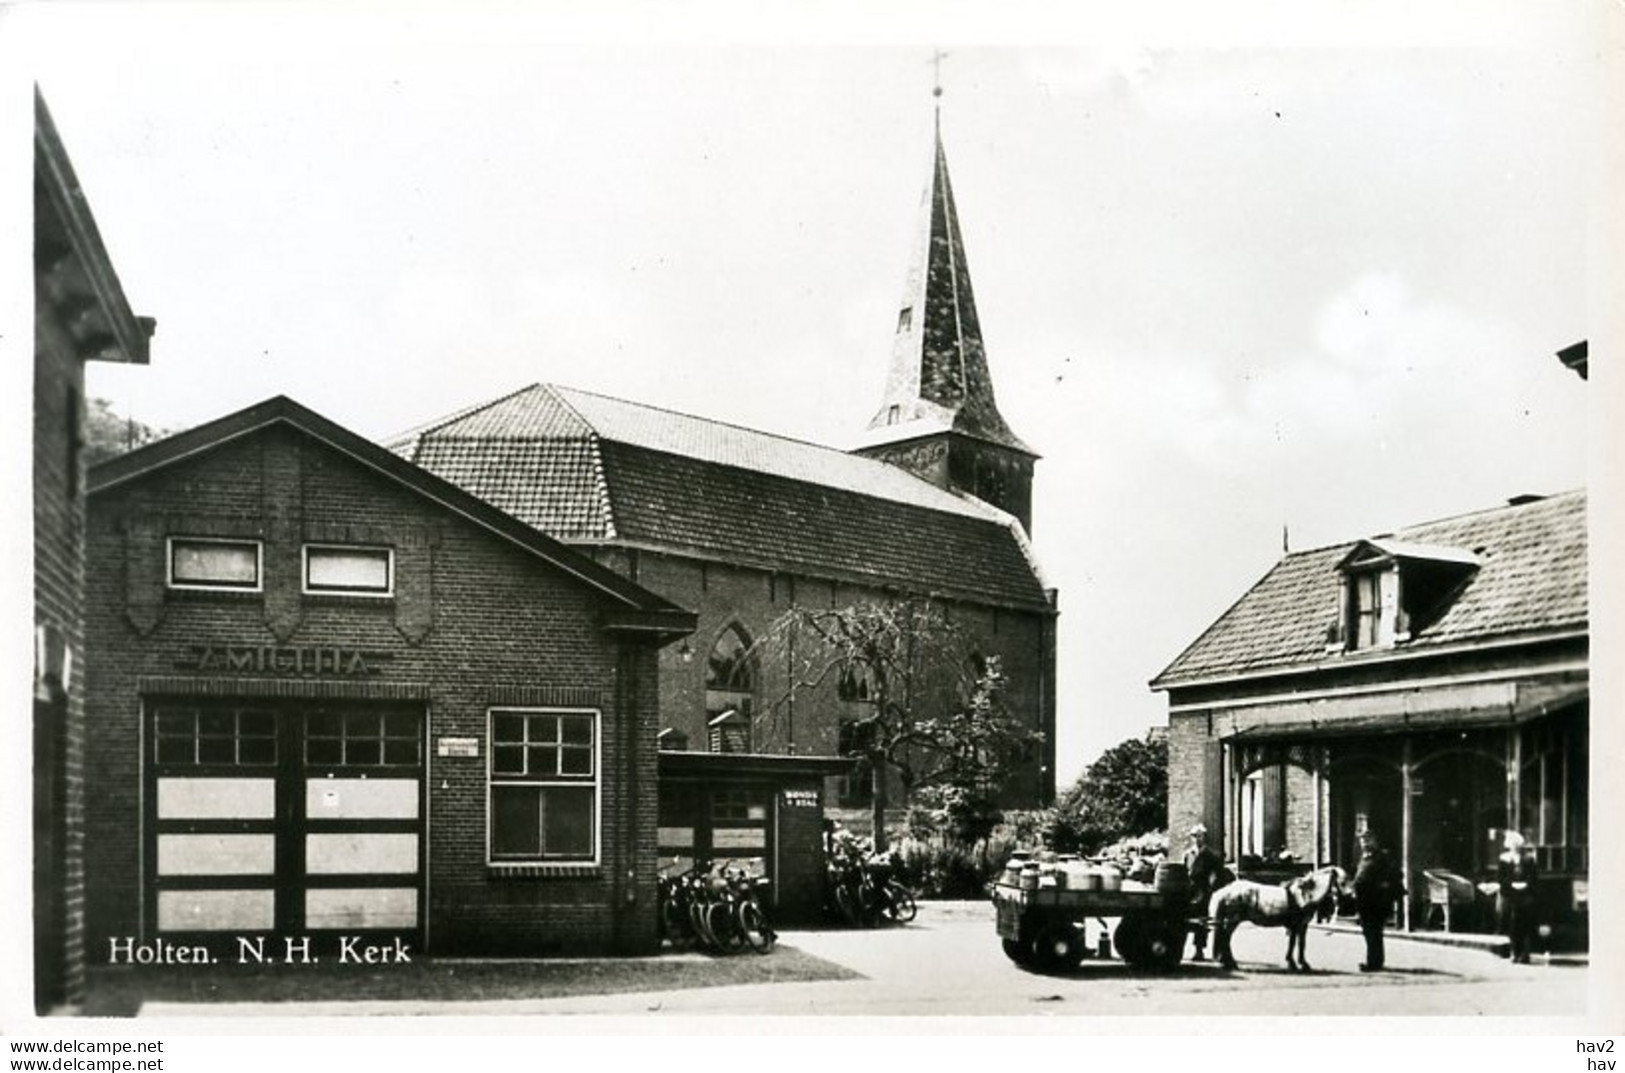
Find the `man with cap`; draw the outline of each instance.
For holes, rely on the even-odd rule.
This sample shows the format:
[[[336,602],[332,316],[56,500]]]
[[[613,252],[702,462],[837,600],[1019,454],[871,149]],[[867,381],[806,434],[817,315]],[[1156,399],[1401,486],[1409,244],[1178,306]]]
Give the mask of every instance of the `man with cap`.
[[[1362,853],[1352,882],[1358,919],[1366,944],[1366,959],[1359,967],[1361,971],[1379,971],[1384,968],[1385,956],[1383,934],[1387,919],[1396,901],[1406,893],[1400,873],[1372,830],[1366,827],[1359,832],[1358,837]]]
[[[1536,930],[1535,886],[1538,870],[1532,850],[1518,831],[1508,829],[1503,838],[1504,851],[1498,859],[1497,870],[1501,909],[1507,934],[1511,941],[1511,959],[1514,963],[1528,964],[1534,935]]]
[[[1192,908],[1202,917],[1202,922],[1192,926],[1194,952],[1192,961],[1205,961],[1209,930],[1206,924],[1207,908],[1210,896],[1214,890],[1225,885],[1234,877],[1229,874],[1219,854],[1205,844],[1207,832],[1205,825],[1198,823],[1189,830],[1189,843],[1183,858],[1190,884]]]

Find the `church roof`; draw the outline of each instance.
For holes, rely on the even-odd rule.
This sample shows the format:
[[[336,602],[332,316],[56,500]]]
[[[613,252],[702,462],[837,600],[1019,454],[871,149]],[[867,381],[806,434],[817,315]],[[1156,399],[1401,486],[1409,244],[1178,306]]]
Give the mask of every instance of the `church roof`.
[[[537,384],[413,430],[387,443],[390,449],[545,533],[573,543],[618,543],[767,569],[785,570],[1010,606],[1045,607],[1044,587],[1018,522],[979,501],[944,491],[892,465],[793,439],[556,385]]]
[[[1343,543],[1287,555],[1151,682],[1153,689],[1178,687],[1236,675],[1326,668],[1342,663],[1381,661],[1420,651],[1585,630],[1588,624],[1586,492],[1575,491],[1409,527],[1385,537]],[[1438,558],[1443,549],[1452,549],[1450,561],[1475,567],[1441,613],[1401,644],[1387,648],[1351,651],[1327,647],[1328,628],[1335,624],[1342,576],[1339,567],[1363,545],[1388,549],[1397,557]]]
[[[891,364],[881,406],[869,424],[863,446],[952,431],[1035,455],[1007,426],[996,405],[939,125],[931,179],[922,198],[921,221],[898,315]]]

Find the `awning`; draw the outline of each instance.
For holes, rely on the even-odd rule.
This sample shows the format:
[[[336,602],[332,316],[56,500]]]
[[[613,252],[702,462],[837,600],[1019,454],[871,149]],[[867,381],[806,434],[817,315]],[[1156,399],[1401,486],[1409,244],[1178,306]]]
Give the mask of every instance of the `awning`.
[[[1251,741],[1293,739],[1318,739],[1412,733],[1454,729],[1473,730],[1516,726],[1572,708],[1589,700],[1589,684],[1578,684],[1509,706],[1460,710],[1447,710],[1407,713],[1387,713],[1284,721],[1250,727],[1225,737],[1225,741]]]

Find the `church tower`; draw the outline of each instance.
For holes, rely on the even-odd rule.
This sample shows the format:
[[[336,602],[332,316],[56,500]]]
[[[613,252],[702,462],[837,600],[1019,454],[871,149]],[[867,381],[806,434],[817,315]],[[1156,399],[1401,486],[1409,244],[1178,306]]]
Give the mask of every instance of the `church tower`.
[[[968,493],[1016,517],[1030,536],[1032,476],[1037,454],[1009,429],[998,409],[990,377],[941,136],[939,103],[937,110],[933,170],[922,201],[920,226],[896,321],[892,358],[883,399],[855,453],[896,464],[943,488]]]

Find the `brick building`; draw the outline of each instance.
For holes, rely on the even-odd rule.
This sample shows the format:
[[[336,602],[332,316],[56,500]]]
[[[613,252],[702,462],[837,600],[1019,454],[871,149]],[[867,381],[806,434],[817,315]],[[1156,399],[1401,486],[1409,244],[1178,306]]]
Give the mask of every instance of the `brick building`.
[[[1403,913],[1406,926],[1489,924],[1472,886],[1492,873],[1503,829],[1519,829],[1538,850],[1543,918],[1557,931],[1554,941],[1579,941],[1585,930],[1588,895],[1589,650],[1586,501],[1584,492],[1517,498],[1506,506],[1286,556],[1151,682],[1169,696],[1170,831],[1201,821],[1221,836],[1229,858],[1258,865],[1285,852],[1299,862],[1355,865],[1357,831],[1369,827],[1397,854],[1411,895]]]
[[[75,1007],[82,998],[84,979],[84,751],[85,747],[84,542],[84,366],[89,360],[146,364],[154,321],[133,314],[44,99],[35,91],[34,178],[35,352],[33,395],[34,594],[35,656],[33,683],[33,910],[35,1006],[39,1012]]]
[[[698,614],[693,643],[665,649],[660,660],[661,722],[668,750],[794,756],[840,754],[844,732],[866,711],[862,693],[834,681],[784,707],[786,671],[755,646],[792,606],[835,607],[921,595],[943,602],[987,654],[999,656],[1010,684],[1005,699],[1025,725],[1046,735],[1007,790],[1006,804],[1028,807],[1050,801],[1054,788],[1056,594],[1043,581],[1028,540],[1035,454],[1008,429],[995,401],[939,131],[912,262],[895,326],[893,355],[884,398],[857,450],[846,452],[561,386],[538,384],[457,412],[390,441],[405,457]],[[858,807],[868,800],[869,777],[860,769],[833,783],[834,804]]]
[[[405,943],[434,952],[650,951],[656,944],[657,650],[690,634],[695,617],[626,578],[287,399],[277,398],[116,458],[92,470],[89,515],[89,713],[88,776],[98,791],[88,805],[89,942],[99,964],[157,945],[213,944],[234,957],[239,936],[281,957],[283,940],[307,936],[324,961],[342,936]]]

